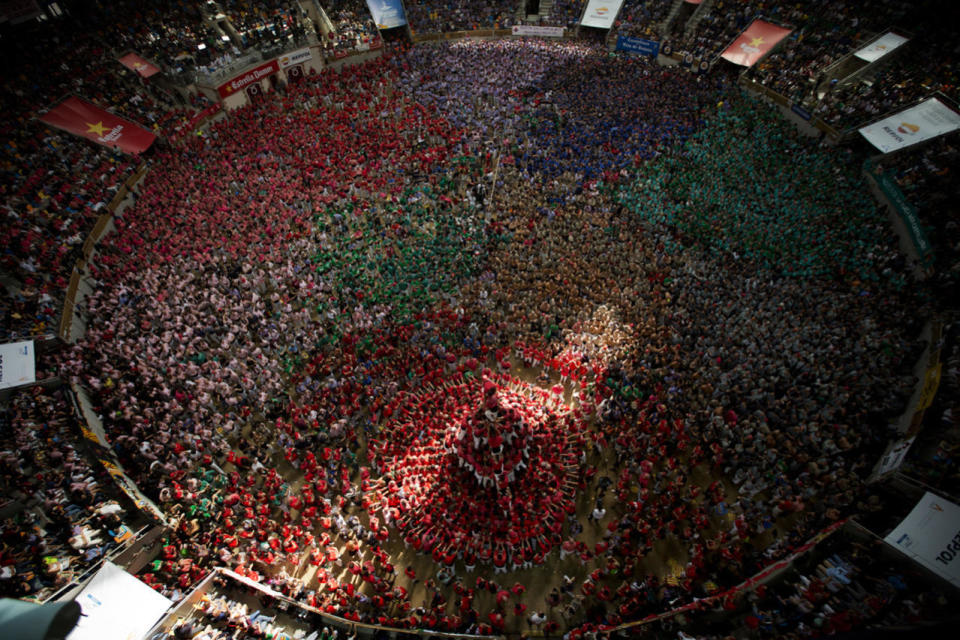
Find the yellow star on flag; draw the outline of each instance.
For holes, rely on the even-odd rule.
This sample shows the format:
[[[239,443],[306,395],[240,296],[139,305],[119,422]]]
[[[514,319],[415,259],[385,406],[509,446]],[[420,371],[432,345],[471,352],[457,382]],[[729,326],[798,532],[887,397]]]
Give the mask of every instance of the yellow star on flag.
[[[101,137],[105,134],[106,128],[100,120],[98,123],[94,124],[90,123],[86,123],[88,127],[87,133],[94,133]]]
[[[755,47],[757,47],[765,41],[762,37],[756,37],[751,40],[751,42],[750,46]]]

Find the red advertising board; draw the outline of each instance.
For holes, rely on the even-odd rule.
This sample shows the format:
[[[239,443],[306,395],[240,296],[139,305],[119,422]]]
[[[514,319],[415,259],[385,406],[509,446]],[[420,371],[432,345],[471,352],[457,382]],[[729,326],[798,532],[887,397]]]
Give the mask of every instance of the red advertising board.
[[[160,69],[137,54],[131,52],[119,58],[118,61],[132,71],[137,72],[142,78],[147,78],[159,72]]]
[[[140,153],[149,148],[156,138],[155,134],[139,125],[110,113],[82,99],[71,96],[39,118],[44,123],[85,138],[112,149],[119,149],[128,153]]]
[[[225,98],[266,77],[273,75],[279,71],[279,62],[275,59],[247,71],[218,87],[218,91],[221,98]]]
[[[781,40],[789,34],[791,30],[760,20],[755,20],[721,55],[721,57],[735,64],[748,67],[753,65],[771,50]]]

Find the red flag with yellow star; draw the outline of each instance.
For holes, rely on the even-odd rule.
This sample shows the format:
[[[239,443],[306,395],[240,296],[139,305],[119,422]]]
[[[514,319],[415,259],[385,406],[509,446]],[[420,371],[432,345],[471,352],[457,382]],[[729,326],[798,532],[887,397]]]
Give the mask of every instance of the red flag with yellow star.
[[[110,148],[130,153],[140,153],[149,148],[156,138],[155,134],[135,123],[117,116],[77,97],[70,96],[39,118],[48,125],[64,130]]]
[[[118,61],[126,67],[144,78],[148,78],[161,70],[158,67],[135,53],[131,52],[119,58]]]
[[[722,53],[721,57],[735,64],[747,67],[752,66],[774,48],[776,44],[790,33],[791,29],[784,28],[761,20],[756,20]]]

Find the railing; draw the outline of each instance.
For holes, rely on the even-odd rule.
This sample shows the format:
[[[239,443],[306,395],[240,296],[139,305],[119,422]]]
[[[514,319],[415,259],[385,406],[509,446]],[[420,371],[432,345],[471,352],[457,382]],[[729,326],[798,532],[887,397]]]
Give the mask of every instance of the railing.
[[[220,576],[236,583],[257,591],[284,604],[286,609],[292,607],[314,614],[322,619],[324,623],[342,630],[364,635],[372,635],[377,632],[432,638],[468,640],[502,640],[503,636],[466,634],[420,629],[399,628],[349,620],[326,612],[289,597],[266,586],[224,568],[216,568],[174,607],[169,610],[166,615],[145,637],[149,638],[156,637],[161,633],[168,633],[177,621],[187,615],[187,610],[192,607],[208,589],[213,577]]]

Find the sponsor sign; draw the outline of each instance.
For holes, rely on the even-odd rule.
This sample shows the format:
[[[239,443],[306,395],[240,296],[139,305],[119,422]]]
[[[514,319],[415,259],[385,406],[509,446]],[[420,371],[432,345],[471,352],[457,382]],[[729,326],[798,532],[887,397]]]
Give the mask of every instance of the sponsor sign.
[[[312,59],[312,54],[311,49],[307,48],[288,53],[283,55],[278,59],[280,68],[283,69],[308,61]]]
[[[722,53],[721,57],[735,64],[748,67],[753,65],[767,54],[784,38],[792,31],[761,20],[755,20],[748,28],[740,34],[736,40]]]
[[[136,484],[124,471],[117,463],[105,458],[100,458],[100,462],[111,477],[124,493],[133,501],[137,508],[151,516],[157,521],[166,524],[166,519],[162,512],[151,500],[142,493]]]
[[[908,39],[892,32],[888,32],[865,47],[855,52],[854,56],[869,63],[872,63],[890,53],[897,48],[908,42]]]
[[[67,640],[101,640],[105,638],[144,638],[159,618],[172,606],[173,602],[128,572],[109,561],[105,561],[102,567],[74,598],[81,607],[82,615],[76,625],[66,636]]]
[[[131,52],[119,58],[118,61],[126,67],[144,78],[148,78],[160,71],[160,69],[137,54]]]
[[[865,164],[868,176],[875,181],[877,185],[888,200],[896,213],[900,217],[910,236],[916,252],[927,263],[932,262],[933,254],[933,249],[922,226],[916,210],[907,200],[904,194],[889,173],[878,173],[873,162],[868,160]]]
[[[884,153],[889,153],[953,131],[960,128],[960,115],[935,98],[930,99],[889,117],[859,129],[859,133],[878,149]]]
[[[559,27],[537,26],[531,25],[516,25],[512,27],[512,35],[519,36],[557,37],[563,37],[565,32],[565,27]]]
[[[141,126],[117,116],[77,97],[71,96],[39,118],[44,123],[82,137],[112,149],[118,149],[128,153],[140,153],[149,148],[157,136]]]
[[[644,39],[635,37],[622,36],[618,36],[616,47],[618,51],[650,56],[656,56],[659,52],[659,42]]]
[[[379,29],[389,29],[407,24],[402,0],[366,0],[373,20],[377,25]]]
[[[960,524],[960,507],[928,491],[910,513],[885,539],[887,543],[956,586],[960,587]]]
[[[4,389],[29,384],[35,383],[35,357],[34,342],[30,340],[0,345],[0,389]]]
[[[793,104],[791,108],[792,112],[808,122],[811,119],[812,115],[808,110],[797,104]]]
[[[225,98],[230,96],[254,83],[259,81],[276,73],[280,69],[278,60],[274,59],[257,67],[248,70],[238,76],[218,87],[218,92],[221,98]]]
[[[905,439],[894,441],[889,444],[884,454],[878,462],[871,481],[875,481],[881,477],[886,475],[896,470],[901,466],[916,437],[911,437]]]
[[[611,27],[623,3],[623,0],[589,0],[587,7],[584,13],[580,24],[584,26],[608,29]]]

